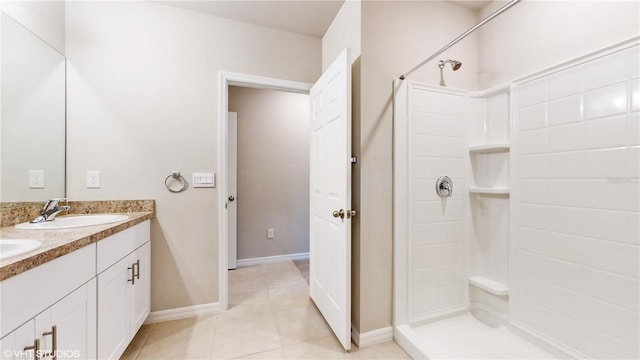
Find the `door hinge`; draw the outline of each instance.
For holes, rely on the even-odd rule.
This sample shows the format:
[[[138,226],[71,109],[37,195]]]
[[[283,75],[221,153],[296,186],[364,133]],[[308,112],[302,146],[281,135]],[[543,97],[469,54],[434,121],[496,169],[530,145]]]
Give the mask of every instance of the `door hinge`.
[[[357,156],[352,156],[351,159],[351,163],[353,164],[357,163],[358,159],[357,160]]]

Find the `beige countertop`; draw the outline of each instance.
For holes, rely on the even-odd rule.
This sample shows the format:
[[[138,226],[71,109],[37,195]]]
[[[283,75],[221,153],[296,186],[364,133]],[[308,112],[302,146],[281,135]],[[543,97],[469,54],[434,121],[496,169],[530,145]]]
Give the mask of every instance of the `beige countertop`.
[[[154,218],[154,211],[142,211],[140,212],[118,212],[118,214],[128,215],[129,219],[113,223],[65,229],[45,230],[26,230],[16,229],[13,225],[0,228],[0,237],[4,239],[30,239],[40,241],[43,245],[37,249],[27,253],[5,259],[0,261],[0,281],[4,280],[86,246],[145,221]]]

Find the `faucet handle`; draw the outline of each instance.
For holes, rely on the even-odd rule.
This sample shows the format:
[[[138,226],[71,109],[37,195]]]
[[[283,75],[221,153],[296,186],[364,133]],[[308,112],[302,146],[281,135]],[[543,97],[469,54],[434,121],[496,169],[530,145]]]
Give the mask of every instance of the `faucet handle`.
[[[43,207],[43,211],[56,207],[60,201],[65,201],[69,200],[65,197],[60,197],[62,198],[56,198],[50,199],[46,201]]]

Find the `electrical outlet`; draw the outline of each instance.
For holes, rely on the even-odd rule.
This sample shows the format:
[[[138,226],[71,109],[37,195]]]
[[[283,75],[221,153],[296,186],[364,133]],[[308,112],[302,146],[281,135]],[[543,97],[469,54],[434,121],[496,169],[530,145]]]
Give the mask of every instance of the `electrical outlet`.
[[[267,238],[269,239],[273,239],[275,235],[275,230],[271,228],[267,229]]]
[[[29,170],[29,188],[44,188],[44,170]]]
[[[87,188],[100,188],[100,172],[98,171],[87,171]]]

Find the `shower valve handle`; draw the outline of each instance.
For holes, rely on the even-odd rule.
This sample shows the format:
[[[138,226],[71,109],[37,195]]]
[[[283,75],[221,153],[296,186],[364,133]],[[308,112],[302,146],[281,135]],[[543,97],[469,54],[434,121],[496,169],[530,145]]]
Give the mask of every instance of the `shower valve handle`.
[[[453,188],[452,179],[447,176],[442,176],[437,180],[436,185],[436,191],[439,196],[444,198],[445,197],[452,197],[452,192]]]

